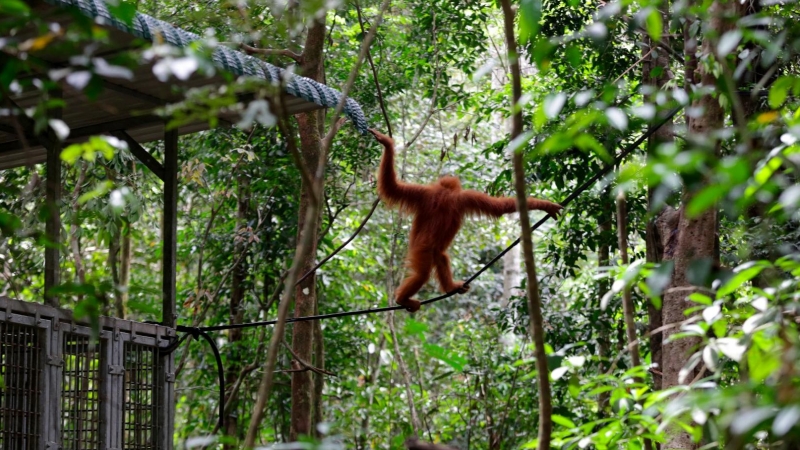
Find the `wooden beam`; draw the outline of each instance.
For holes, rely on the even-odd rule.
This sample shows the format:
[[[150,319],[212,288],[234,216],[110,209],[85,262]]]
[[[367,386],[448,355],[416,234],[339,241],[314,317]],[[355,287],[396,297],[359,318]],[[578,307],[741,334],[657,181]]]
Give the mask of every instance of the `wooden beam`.
[[[111,134],[127,143],[132,154],[160,179],[163,181],[165,180],[165,170],[163,166],[133,138],[125,131],[119,130],[121,131],[113,131]]]
[[[0,124],[0,132],[2,132],[13,135],[16,135],[17,133],[13,126],[2,124]]]
[[[177,193],[178,171],[178,133],[176,129],[165,131],[164,183],[163,192],[163,202],[162,261],[162,288],[163,292],[162,309],[162,324],[175,329],[177,319],[176,296],[176,263],[177,241],[177,207],[178,197]]]
[[[145,101],[154,105],[155,106],[162,106],[166,105],[172,101],[180,101],[180,99],[172,100],[165,100],[158,97],[129,88],[112,82],[107,79],[102,78],[103,87],[110,90],[127,96]]]
[[[161,117],[153,115],[144,115],[140,116],[130,117],[73,129],[70,131],[70,135],[66,142],[71,143],[78,142],[84,138],[105,133],[109,133],[113,131],[133,129],[150,125],[157,123],[163,123],[164,119]],[[47,147],[47,143],[43,141],[48,138],[42,135],[36,136],[29,132],[25,123],[23,123],[23,128],[26,128],[26,136],[29,140],[31,146],[39,145]],[[18,140],[0,144],[0,158],[4,152],[11,152],[22,149],[22,143]]]
[[[56,307],[60,306],[58,298],[50,294],[50,290],[60,284],[60,257],[61,235],[60,207],[61,199],[61,161],[60,157],[61,149],[60,141],[53,131],[48,126],[47,136],[39,136],[39,141],[43,143],[47,151],[46,174],[46,206],[47,210],[46,233],[48,242],[45,251],[44,296],[45,304]],[[60,109],[51,114],[55,118],[62,118]]]

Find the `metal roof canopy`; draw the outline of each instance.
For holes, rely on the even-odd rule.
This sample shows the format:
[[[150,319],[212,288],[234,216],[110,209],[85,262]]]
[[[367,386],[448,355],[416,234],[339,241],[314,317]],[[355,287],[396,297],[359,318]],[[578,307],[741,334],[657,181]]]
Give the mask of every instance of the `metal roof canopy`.
[[[59,142],[52,130],[34,136],[32,120],[24,115],[0,117],[0,170],[32,164],[46,162],[46,234],[51,242],[61,242],[60,206],[61,202],[61,165],[60,154],[63,144],[81,141],[92,135],[108,133],[126,141],[134,155],[163,181],[162,280],[162,325],[174,328],[177,320],[176,295],[177,208],[178,200],[178,135],[204,130],[209,127],[207,121],[186,124],[176,129],[165,130],[165,118],[153,114],[155,109],[182,100],[182,92],[186,88],[224,85],[226,79],[220,74],[210,77],[196,73],[184,81],[161,82],[153,73],[151,63],[141,63],[135,68],[131,79],[102,77],[104,89],[96,100],[90,100],[81,92],[62,81],[60,95],[65,107],[51,113],[51,117],[63,120],[71,129],[67,142]],[[76,18],[76,12],[91,19],[109,33],[108,43],[89,53],[96,57],[107,58],[139,47],[141,42],[160,40],[178,47],[184,47],[201,37],[144,14],[136,13],[131,25],[121,22],[110,14],[104,0],[25,0],[34,13],[65,28]],[[281,69],[235,50],[220,46],[213,50],[212,59],[216,67],[235,75],[259,78],[282,87],[284,113],[293,114],[337,106],[341,98],[341,93],[311,79],[287,74]],[[47,47],[29,54],[36,59],[29,77],[46,76],[49,70],[67,67],[71,55]],[[44,283],[46,303],[58,307],[58,300],[52,296],[51,289],[60,283],[60,246],[45,247]],[[5,107],[31,108],[41,102],[40,91],[33,89],[4,99]],[[361,133],[366,135],[367,123],[359,105],[353,99],[347,98],[343,112]],[[138,144],[164,139],[164,163],[158,161]],[[38,35],[34,27],[24,27],[6,39],[22,42]],[[221,114],[220,123],[228,125],[238,120],[238,114]],[[0,62],[12,57],[5,53],[0,53]],[[162,414],[160,421],[172,420]]]
[[[182,100],[181,92],[187,88],[224,85],[226,79],[219,73],[211,77],[196,73],[183,82],[174,78],[162,83],[153,73],[151,63],[141,64],[133,70],[133,79],[103,78],[104,89],[96,100],[90,100],[86,95],[62,82],[65,106],[60,117],[72,130],[65,143],[79,142],[93,135],[126,133],[136,142],[141,143],[164,139],[164,118],[152,114],[154,109]],[[185,31],[141,13],[136,13],[132,28],[113,17],[108,11],[103,0],[27,0],[32,11],[50,22],[58,22],[64,29],[74,18],[74,10],[72,14],[64,8],[74,8],[109,32],[109,44],[100,48],[94,55],[106,58],[136,48],[141,41],[153,41],[156,34],[167,43],[181,47],[199,39],[197,35]],[[338,91],[304,77],[291,76],[284,86],[283,104],[288,115],[336,106],[341,96]],[[0,170],[46,161],[46,150],[42,143],[27,130],[28,149],[20,140],[13,121],[8,116],[0,118]],[[220,46],[213,52],[213,62],[222,70],[238,75],[249,76],[275,82],[282,82],[283,70],[244,53]],[[67,67],[70,55],[45,50],[30,53],[50,69]],[[344,112],[363,134],[368,126],[359,105],[348,98]],[[11,97],[11,101],[20,108],[31,108],[40,101],[40,94],[36,89]],[[208,121],[185,124],[178,128],[178,134],[182,135],[208,129]],[[239,119],[238,115],[227,113],[219,116],[220,125],[229,126]],[[36,36],[34,29],[24,29],[11,39],[20,40]],[[45,70],[29,76],[46,75]]]

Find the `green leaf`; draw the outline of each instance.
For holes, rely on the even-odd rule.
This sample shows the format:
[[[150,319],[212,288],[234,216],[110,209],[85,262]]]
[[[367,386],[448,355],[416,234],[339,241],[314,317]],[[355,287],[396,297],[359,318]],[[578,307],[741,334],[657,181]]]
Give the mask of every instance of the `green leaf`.
[[[794,427],[796,427],[800,418],[800,406],[794,405],[785,408],[780,411],[774,421],[772,426],[772,430],[776,437],[781,437],[790,431]]]
[[[736,435],[742,435],[750,433],[752,430],[763,422],[775,415],[775,410],[770,407],[761,407],[763,408],[758,408],[740,411],[734,416],[730,426],[731,431]]]
[[[758,345],[753,345],[747,352],[747,366],[751,378],[754,383],[761,383],[769,376],[779,369],[780,363],[774,352],[765,352]]]
[[[91,153],[93,160],[95,152],[100,152],[106,160],[112,160],[114,153],[114,149],[107,140],[101,137],[97,136],[92,136],[89,140],[88,144],[89,144],[91,151],[87,150],[86,153]]]
[[[443,362],[451,367],[455,370],[460,372],[464,370],[465,365],[467,364],[467,360],[464,358],[439,346],[432,344],[423,344],[423,348],[428,355]]]
[[[572,67],[576,69],[580,67],[583,61],[583,52],[577,45],[571,45],[566,48],[565,52],[565,56],[568,62]]]
[[[774,82],[769,92],[768,99],[769,104],[772,109],[777,109],[783,104],[787,97],[789,91],[792,87],[794,83],[794,77],[784,76]]]
[[[29,7],[23,2],[19,0],[0,0],[0,12],[11,15],[27,15],[29,12]]]
[[[556,46],[547,39],[538,39],[534,45],[532,55],[537,67],[542,71],[546,71],[550,66],[550,61],[554,52],[555,52]]]
[[[78,158],[82,155],[83,151],[81,144],[72,144],[67,147],[61,152],[60,157],[62,160],[71,165],[75,164]]]
[[[78,200],[78,204],[82,205],[91,200],[99,197],[109,192],[113,188],[113,184],[110,180],[106,180],[96,184],[96,185],[92,190],[85,193],[79,196]]]
[[[694,292],[688,296],[688,299],[698,304],[708,306],[712,305],[712,299],[708,296],[704,294],[698,292]],[[703,309],[702,307],[698,309]]]
[[[612,391],[614,388],[613,386],[605,385],[606,386],[601,386],[596,388],[592,390],[587,393],[587,396],[595,396],[600,394],[601,393]]]
[[[628,124],[628,119],[626,114],[619,108],[611,107],[606,109],[605,113],[607,118],[610,125],[617,129],[621,131],[627,130]]]
[[[404,329],[407,334],[416,335],[422,335],[430,329],[425,323],[414,320],[415,319],[407,318]]]
[[[566,95],[563,93],[559,93],[555,94],[549,95],[544,99],[544,110],[545,114],[548,119],[552,119],[556,118],[561,111],[566,101]]]
[[[724,318],[716,321],[712,324],[712,328],[716,336],[725,336],[727,332],[727,322]]]
[[[552,421],[557,424],[561,425],[567,428],[575,428],[576,426],[571,420],[567,418],[560,415],[554,414],[552,416]]]
[[[133,26],[133,20],[135,17],[137,11],[135,3],[124,1],[107,1],[106,4],[108,9],[112,16],[124,23],[129,27]]]
[[[648,14],[646,18],[646,28],[649,35],[654,41],[658,42],[661,40],[663,29],[663,20],[660,11],[656,8],[652,8]]]
[[[15,231],[21,228],[22,224],[21,220],[15,215],[9,213],[1,212],[0,210],[0,230],[3,234],[7,235],[11,235],[15,233]]]
[[[654,68],[650,70],[650,77],[653,78],[659,78],[664,72],[664,68],[659,66],[660,67],[654,67]]]
[[[527,42],[539,32],[542,15],[542,5],[541,0],[520,0],[519,18],[520,31],[519,33],[521,42]]]
[[[747,282],[759,275],[759,274],[768,266],[762,263],[753,262],[737,267],[734,271],[734,276],[718,289],[717,294],[717,298],[721,298],[731,294]]]
[[[725,58],[725,57],[736,49],[742,37],[742,32],[738,29],[734,29],[723,34],[717,46],[717,50],[718,54],[721,58]]]
[[[573,142],[576,147],[585,152],[591,152],[595,154],[600,158],[607,162],[613,161],[613,159],[607,151],[593,135],[586,133],[582,133],[575,137]]]
[[[649,274],[646,280],[646,284],[650,290],[652,296],[660,296],[670,283],[672,276],[674,264],[673,260],[668,260],[661,263]]]

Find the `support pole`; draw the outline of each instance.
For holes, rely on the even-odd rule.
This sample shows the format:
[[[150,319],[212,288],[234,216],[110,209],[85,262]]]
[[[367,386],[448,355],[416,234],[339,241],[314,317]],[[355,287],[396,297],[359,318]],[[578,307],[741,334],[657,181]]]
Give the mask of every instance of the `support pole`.
[[[163,200],[164,204],[162,242],[163,246],[162,255],[162,261],[163,281],[162,324],[175,329],[177,319],[176,298],[176,262],[177,240],[177,211],[178,137],[177,129],[165,131],[164,181]]]
[[[46,148],[46,202],[47,216],[45,228],[48,243],[45,249],[44,298],[45,304],[55,307],[59,306],[58,298],[50,294],[51,289],[57,286],[60,282],[60,257],[61,235],[60,205],[61,201],[61,162],[60,158],[61,146],[60,141],[53,131],[48,129],[46,138],[41,139]],[[62,110],[58,109],[51,116],[60,119]]]

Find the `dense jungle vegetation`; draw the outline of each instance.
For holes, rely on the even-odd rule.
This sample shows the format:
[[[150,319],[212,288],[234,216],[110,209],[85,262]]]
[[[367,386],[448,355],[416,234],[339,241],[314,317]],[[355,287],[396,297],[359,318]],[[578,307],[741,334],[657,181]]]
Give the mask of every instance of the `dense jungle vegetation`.
[[[800,7],[795,0],[499,0],[287,0],[108,0],[112,14],[124,22],[137,10],[202,36],[199,41],[180,49],[158,42],[107,60],[97,51],[112,35],[84,19],[58,30],[27,1],[0,0],[0,117],[26,117],[39,132],[61,137],[65,124],[50,113],[61,105],[55,90],[69,89],[101,101],[103,75],[148,63],[180,91],[180,76],[214,71],[210,50],[225,45],[346,92],[361,105],[370,126],[393,137],[397,145],[397,171],[405,181],[427,184],[444,175],[458,175],[464,187],[497,196],[516,196],[518,180],[529,195],[561,203],[595,174],[604,174],[568,203],[561,218],[546,221],[532,233],[532,248],[517,244],[471,283],[471,291],[423,306],[416,314],[402,311],[212,332],[223,359],[227,400],[222,428],[217,423],[219,401],[215,359],[205,342],[189,337],[176,351],[175,448],[247,448],[295,442],[286,448],[403,448],[409,438],[461,449],[562,448],[632,449],[795,448],[800,444],[800,215],[800,70]],[[181,136],[179,143],[177,274],[178,324],[197,326],[236,324],[395,305],[393,293],[403,278],[411,216],[380,203],[365,223],[377,199],[376,174],[383,147],[346,121],[338,130],[334,108],[283,117],[275,85],[231,76],[224,88],[181,90],[184,100],[159,109],[173,126],[193,119],[216,124],[219,111],[242,112],[239,124]],[[43,303],[45,246],[61,245],[61,284],[53,293],[56,302],[84,319],[107,315],[140,321],[161,321],[162,183],[119,139],[100,136],[62,150],[61,242],[46,240],[46,167],[32,164],[0,171],[0,296]],[[524,233],[519,214],[466,222],[449,251],[455,279],[468,279]],[[80,50],[66,67],[29,77],[37,49],[70,43]],[[24,90],[43,91],[41,105],[23,111],[8,99]],[[294,282],[359,229],[355,239],[295,288]],[[40,34],[16,40],[16,30],[34,23]],[[156,141],[143,146],[157,159],[164,158],[164,144]],[[418,298],[439,296],[433,279]],[[528,314],[540,304],[541,320]]]

